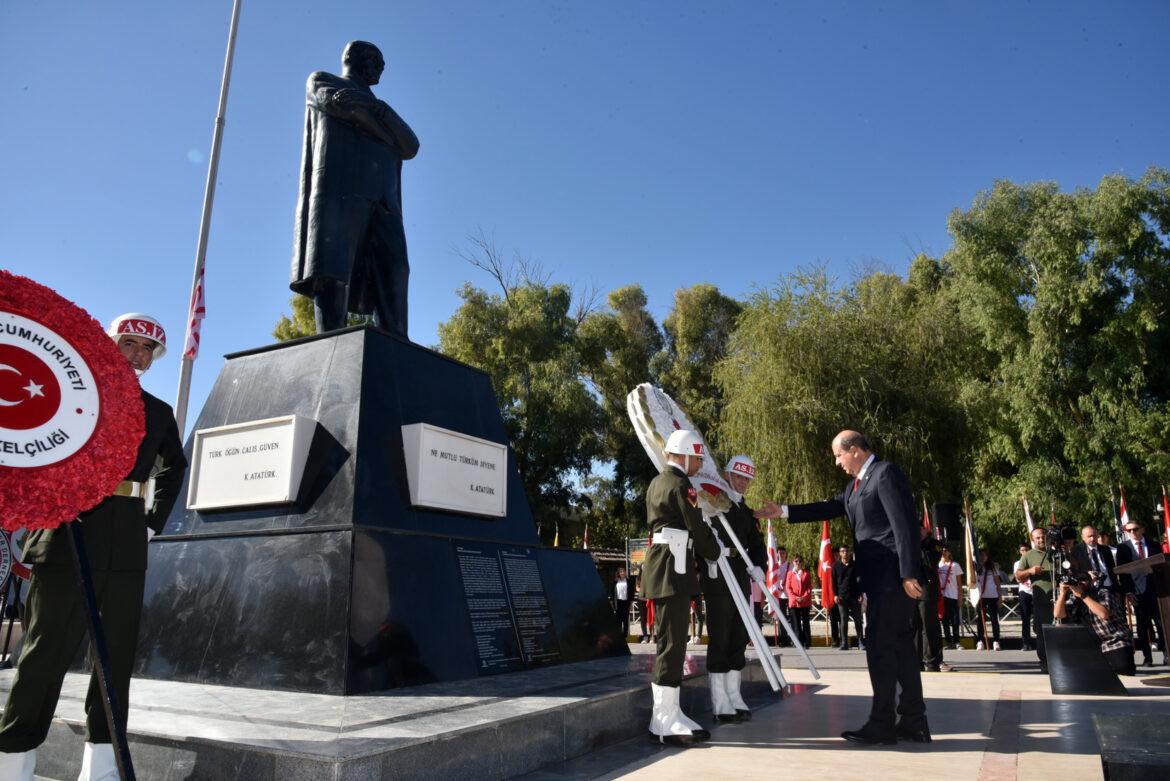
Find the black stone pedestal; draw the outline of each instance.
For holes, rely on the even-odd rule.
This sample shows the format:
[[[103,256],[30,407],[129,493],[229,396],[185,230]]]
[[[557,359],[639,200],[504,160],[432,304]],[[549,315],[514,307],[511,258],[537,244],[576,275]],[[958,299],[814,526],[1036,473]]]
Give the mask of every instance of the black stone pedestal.
[[[506,516],[488,518],[410,507],[400,427],[421,422],[507,445],[508,439],[487,374],[370,327],[360,327],[230,355],[194,428],[199,429],[294,414],[318,420],[300,501],[290,506],[211,512],[185,510],[186,488],[163,533],[152,542],[136,674],[149,678],[332,694],[356,694],[629,653],[589,553],[542,546],[509,448]]]

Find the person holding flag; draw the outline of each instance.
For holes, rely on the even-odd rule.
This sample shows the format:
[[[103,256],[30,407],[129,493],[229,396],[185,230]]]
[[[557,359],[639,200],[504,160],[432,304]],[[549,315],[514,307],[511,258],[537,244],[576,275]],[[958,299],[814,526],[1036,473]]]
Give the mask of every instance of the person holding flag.
[[[719,540],[726,548],[731,571],[735,577],[736,583],[725,582],[716,567],[701,563],[699,568],[702,591],[706,601],[708,636],[707,666],[712,702],[712,712],[719,721],[732,722],[750,720],[751,712],[740,694],[742,671],[746,665],[745,651],[750,638],[732,599],[730,588],[738,588],[747,600],[749,596],[751,576],[744,560],[721,523],[715,523],[713,527]],[[736,455],[727,463],[724,476],[730,487],[729,496],[733,505],[724,515],[752,562],[764,561],[766,553],[763,539],[751,508],[746,504],[743,494],[757,474],[754,462],[745,455]],[[759,580],[764,578],[763,569],[755,566]]]
[[[867,598],[866,625],[866,655],[873,696],[869,718],[861,728],[841,733],[847,741],[864,744],[895,744],[899,738],[925,743],[932,742],[922,691],[920,662],[914,645],[911,618],[916,601],[922,594],[920,575],[920,527],[908,480],[895,464],[877,459],[862,433],[845,429],[834,438],[831,448],[837,464],[852,478],[841,493],[824,502],[783,506],[769,501],[756,517],[784,517],[791,523],[825,521],[845,514],[852,528],[860,585]]]

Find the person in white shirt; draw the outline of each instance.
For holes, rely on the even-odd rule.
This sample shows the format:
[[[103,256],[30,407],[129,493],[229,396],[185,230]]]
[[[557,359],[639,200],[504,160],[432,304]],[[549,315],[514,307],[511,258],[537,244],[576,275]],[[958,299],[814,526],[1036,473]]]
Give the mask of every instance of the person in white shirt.
[[[959,585],[964,572],[960,564],[953,560],[950,548],[944,547],[939,565],[939,574],[940,592],[942,596],[944,605],[944,613],[942,621],[946,649],[954,649],[958,646],[959,638]]]
[[[991,560],[987,551],[982,551],[982,570],[978,575],[976,581],[981,602],[980,609],[980,639],[976,646],[977,651],[989,647],[996,651],[1001,650],[999,640],[1000,632],[998,611],[1002,604],[1003,599],[997,565]],[[989,642],[987,626],[989,622],[992,630]]]

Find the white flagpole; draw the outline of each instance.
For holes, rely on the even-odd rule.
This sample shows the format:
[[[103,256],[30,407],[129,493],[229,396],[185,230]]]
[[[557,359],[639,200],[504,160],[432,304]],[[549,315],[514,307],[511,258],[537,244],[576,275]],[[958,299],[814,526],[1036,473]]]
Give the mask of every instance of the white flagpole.
[[[191,288],[193,301],[205,261],[207,244],[225,119],[225,112],[236,39],[241,0],[234,0],[217,116],[215,122],[212,147],[206,184],[200,232],[198,241],[196,261]],[[185,424],[193,360],[184,354],[181,360],[181,371],[175,407],[175,416],[181,438],[185,433]],[[188,316],[188,337],[193,318]]]

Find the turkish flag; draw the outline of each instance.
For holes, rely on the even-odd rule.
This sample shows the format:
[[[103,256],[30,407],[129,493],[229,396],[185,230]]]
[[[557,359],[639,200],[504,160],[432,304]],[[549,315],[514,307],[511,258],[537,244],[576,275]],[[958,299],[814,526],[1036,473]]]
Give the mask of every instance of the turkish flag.
[[[61,390],[53,371],[40,356],[12,344],[0,344],[0,428],[24,431],[42,426],[55,416],[61,403]]]

